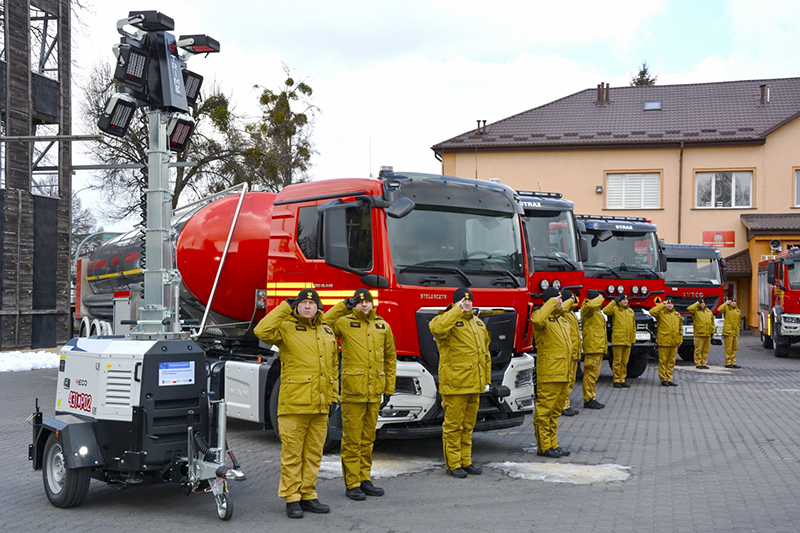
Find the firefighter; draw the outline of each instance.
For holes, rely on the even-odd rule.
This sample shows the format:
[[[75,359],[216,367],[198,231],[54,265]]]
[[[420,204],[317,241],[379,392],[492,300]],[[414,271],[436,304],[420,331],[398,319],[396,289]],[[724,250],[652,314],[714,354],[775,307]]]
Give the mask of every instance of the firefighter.
[[[569,396],[571,394],[574,387],[581,354],[581,335],[579,322],[575,312],[579,305],[578,298],[570,291],[566,289],[561,291],[562,303],[562,310],[566,319],[569,323],[569,327],[571,339],[571,362],[567,394],[561,416],[574,416],[579,414],[579,411],[571,407]]]
[[[472,435],[476,422],[481,393],[488,389],[491,382],[491,358],[489,350],[490,336],[484,324],[473,312],[473,293],[467,289],[459,288],[454,292],[453,303],[442,313],[438,315],[428,325],[436,341],[439,352],[439,385],[445,417],[442,427],[443,450],[448,474],[459,479],[481,474],[483,470],[471,462]]]
[[[704,301],[698,300],[687,308],[692,317],[695,349],[694,354],[694,362],[697,369],[708,369],[707,361],[710,348],[710,339],[715,330],[715,325],[713,313],[707,308]]]
[[[342,347],[341,372],[341,403],[342,425],[341,456],[342,466],[347,498],[361,502],[368,496],[383,496],[384,488],[374,486],[371,480],[372,451],[376,433],[376,427],[379,411],[394,393],[396,369],[396,354],[395,343],[391,328],[375,311],[373,297],[366,288],[358,288],[354,296],[336,304],[323,316],[326,323],[330,324]]]
[[[625,294],[621,294],[603,308],[603,313],[612,320],[612,348],[613,358],[612,365],[614,388],[628,388],[631,386],[626,382],[627,368],[632,346],[635,342],[635,336],[636,326],[634,312],[628,304],[628,299]]]
[[[597,291],[589,291],[581,307],[581,322],[584,358],[583,393],[584,409],[601,409],[606,406],[596,400],[596,383],[599,376],[600,368],[603,358],[608,349],[606,321],[600,309],[604,300],[603,295]]]
[[[570,455],[570,452],[560,447],[557,439],[558,421],[568,391],[572,351],[570,325],[562,310],[562,297],[557,289],[550,287],[544,291],[544,305],[532,314],[531,319],[537,352],[536,363],[536,404],[533,422],[537,444],[537,455],[552,458],[557,458]]]
[[[736,363],[736,357],[738,349],[738,338],[740,334],[741,326],[741,311],[737,306],[737,302],[734,298],[726,301],[718,308],[717,312],[723,314],[724,319],[723,332],[722,332],[725,348],[725,367],[737,369],[742,367]]]
[[[332,329],[323,323],[322,305],[317,292],[312,289],[303,289],[295,299],[287,299],[269,313],[259,322],[254,331],[256,338],[279,347],[281,368],[278,408],[278,425],[282,448],[280,457],[281,469],[279,496],[286,500],[286,514],[291,518],[302,518],[304,511],[315,513],[329,513],[330,507],[320,502],[315,488],[328,427],[328,418],[331,405],[339,400],[338,383],[338,348]]]
[[[678,386],[672,379],[678,349],[683,339],[683,327],[681,314],[674,307],[673,299],[668,298],[651,309],[650,314],[657,319],[657,341],[659,352],[659,376],[662,386]]]

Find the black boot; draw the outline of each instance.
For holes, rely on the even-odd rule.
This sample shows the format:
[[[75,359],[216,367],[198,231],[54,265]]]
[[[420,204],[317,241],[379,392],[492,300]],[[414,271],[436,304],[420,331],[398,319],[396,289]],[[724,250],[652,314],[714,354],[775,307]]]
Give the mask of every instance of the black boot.
[[[303,510],[308,512],[321,514],[330,513],[330,508],[327,504],[323,504],[317,499],[311,499],[309,500],[301,500],[300,505]]]
[[[674,387],[678,386],[678,384],[672,381],[670,381],[669,380],[668,385]]]
[[[623,382],[620,384],[622,388],[629,388],[632,386],[626,382]]]
[[[288,517],[292,519],[296,519],[303,518],[304,514],[300,504],[300,502],[292,502],[290,503],[286,503],[286,513]]]
[[[560,458],[562,455],[558,450],[554,448],[550,448],[544,452],[537,452],[537,455],[540,456],[551,458]]]
[[[368,496],[382,496],[385,494],[385,490],[383,488],[375,487],[371,481],[365,481],[360,484],[361,491]]]
[[[669,382],[667,381],[662,381],[661,384],[663,386],[669,386]]]
[[[467,471],[460,467],[451,471],[447,469],[447,473],[452,476],[456,478],[461,478],[459,479],[467,478],[468,476]]]
[[[563,449],[560,446],[555,448],[555,451],[559,453],[562,457],[566,457],[572,454],[571,453],[571,452],[567,450]]]
[[[587,409],[602,409],[605,405],[599,402],[595,399],[592,399],[587,402],[584,403],[584,408]]]
[[[346,496],[352,500],[357,501],[361,501],[366,500],[366,495],[359,486],[357,486],[346,490]]]
[[[571,407],[570,408],[562,410],[561,416],[567,416],[569,417],[574,416],[579,414],[579,411],[576,410]]]
[[[482,468],[473,464],[471,464],[462,468],[470,475],[478,475],[482,474]]]

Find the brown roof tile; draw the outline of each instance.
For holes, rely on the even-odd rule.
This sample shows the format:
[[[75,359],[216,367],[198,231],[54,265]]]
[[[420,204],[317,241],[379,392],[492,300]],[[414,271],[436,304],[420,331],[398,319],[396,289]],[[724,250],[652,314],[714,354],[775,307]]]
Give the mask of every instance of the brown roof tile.
[[[754,235],[769,234],[800,234],[800,213],[796,214],[792,213],[780,213],[768,214],[751,214],[741,215],[742,224],[746,227],[748,242]]]
[[[748,277],[752,275],[752,267],[749,249],[745,249],[725,258],[726,262],[727,276]]]
[[[609,90],[609,103],[597,103],[597,89],[588,89],[485,126],[486,134],[478,135],[474,129],[431,147],[437,152],[453,150],[541,148],[570,146],[585,147],[608,145],[692,143],[730,143],[763,142],[767,134],[800,115],[800,77],[698,84],[616,87]],[[768,85],[770,89],[769,103],[761,104],[761,85]],[[662,102],[662,110],[644,111],[644,102]]]

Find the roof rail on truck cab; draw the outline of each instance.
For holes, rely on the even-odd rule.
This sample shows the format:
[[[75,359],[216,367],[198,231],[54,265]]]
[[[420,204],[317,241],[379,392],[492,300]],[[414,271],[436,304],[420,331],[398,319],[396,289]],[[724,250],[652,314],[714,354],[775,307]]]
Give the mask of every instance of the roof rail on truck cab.
[[[524,210],[541,210],[564,211],[572,211],[574,208],[574,202],[563,199],[561,193],[549,192],[516,191],[520,198],[520,202]]]
[[[667,244],[664,251],[667,259],[721,259],[721,254],[719,249],[711,246],[705,245],[673,244]]]

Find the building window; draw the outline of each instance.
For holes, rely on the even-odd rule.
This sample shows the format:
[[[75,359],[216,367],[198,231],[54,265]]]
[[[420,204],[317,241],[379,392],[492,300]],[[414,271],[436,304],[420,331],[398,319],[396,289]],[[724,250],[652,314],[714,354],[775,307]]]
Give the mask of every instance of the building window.
[[[626,174],[608,174],[606,189],[606,209],[657,209],[661,207],[660,201],[661,177],[660,173],[630,173]]]
[[[795,188],[794,197],[795,195],[794,206],[796,207],[800,207],[800,170],[795,170]]]
[[[744,172],[697,172],[696,177],[696,208],[746,208],[751,207],[753,173],[749,171]]]

